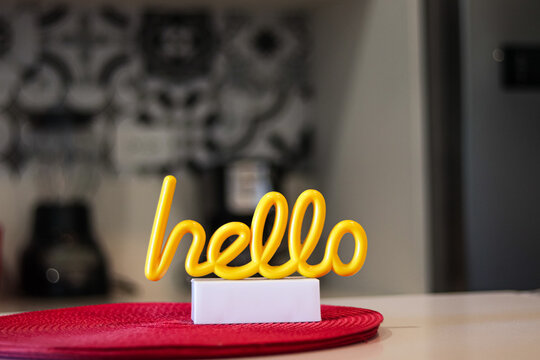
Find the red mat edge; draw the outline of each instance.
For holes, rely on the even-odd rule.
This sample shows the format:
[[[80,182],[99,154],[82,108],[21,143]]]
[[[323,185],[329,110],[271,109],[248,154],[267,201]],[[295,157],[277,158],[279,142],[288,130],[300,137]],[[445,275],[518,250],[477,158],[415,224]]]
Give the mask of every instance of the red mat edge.
[[[75,356],[71,353],[63,353],[63,348],[54,348],[58,351],[55,355],[55,359],[127,359],[179,359],[186,358],[197,359],[222,358],[274,355],[331,349],[344,346],[365,342],[377,336],[379,324],[373,329],[366,332],[324,342],[326,346],[324,349],[319,349],[321,341],[286,345],[276,349],[272,346],[260,346],[252,352],[248,352],[240,346],[235,346],[236,351],[231,351],[231,347],[223,346],[212,348],[206,347],[200,348],[205,355],[197,355],[196,348],[192,348],[170,347],[158,349],[154,348],[149,349],[139,348],[131,350],[127,349],[123,349],[102,351],[90,350],[85,353],[83,349],[79,349],[79,356]],[[51,359],[51,356],[45,356],[36,355],[26,349],[22,351],[9,351],[4,352],[5,359],[21,359],[36,360]],[[72,351],[72,349],[65,349],[66,352]],[[117,355],[117,351],[122,353]]]
[[[375,310],[365,309],[375,314],[380,320],[373,328],[357,333],[337,338],[322,340],[301,342],[292,344],[282,345],[277,349],[272,345],[259,345],[252,351],[248,351],[242,346],[236,346],[194,347],[177,347],[173,346],[158,348],[149,348],[139,347],[135,349],[117,348],[110,348],[105,351],[92,349],[85,352],[85,348],[78,348],[79,354],[74,356],[71,348],[50,347],[57,351],[55,359],[120,359],[170,359],[191,358],[195,359],[235,357],[260,356],[323,350],[365,342],[377,336],[380,325],[384,320],[383,314]],[[36,360],[51,359],[50,355],[35,354],[30,348],[21,349],[17,347],[2,349],[2,359],[21,359]],[[59,310],[68,308],[38,310],[45,312]],[[89,307],[96,305],[84,305],[82,306],[75,306],[72,308]],[[17,313],[4,316],[15,316],[22,313]],[[326,346],[321,350],[321,343]],[[201,351],[205,355],[198,355]],[[101,304],[105,305],[115,305],[113,304]]]

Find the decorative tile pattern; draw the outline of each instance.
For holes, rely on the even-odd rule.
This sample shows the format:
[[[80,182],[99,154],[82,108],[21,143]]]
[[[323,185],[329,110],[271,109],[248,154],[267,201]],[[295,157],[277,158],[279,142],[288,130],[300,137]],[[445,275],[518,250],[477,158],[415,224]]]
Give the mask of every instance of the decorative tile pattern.
[[[309,34],[304,14],[253,14],[246,12],[183,11],[178,9],[126,8],[88,4],[20,6],[14,3],[0,10],[0,146],[0,164],[14,170],[61,150],[68,152],[73,163],[92,157],[101,169],[129,173],[172,171],[188,164],[203,168],[241,157],[259,157],[285,166],[297,160],[308,142],[310,125],[310,100],[308,68]],[[78,149],[73,142],[82,132],[91,140],[88,148]],[[41,145],[51,129],[56,131],[52,144],[59,148],[44,149]]]

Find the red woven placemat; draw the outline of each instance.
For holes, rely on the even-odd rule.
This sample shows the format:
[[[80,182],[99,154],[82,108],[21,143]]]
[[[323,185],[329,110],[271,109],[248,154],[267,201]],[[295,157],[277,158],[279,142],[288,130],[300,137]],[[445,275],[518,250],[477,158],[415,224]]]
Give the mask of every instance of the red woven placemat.
[[[48,359],[97,359],[120,358],[132,359],[141,358],[204,358],[272,354],[329,348],[364,341],[376,335],[379,326],[383,319],[380,313],[368,309],[322,305],[322,322],[219,325],[194,325],[191,320],[191,303],[124,303],[88,306],[31,312],[0,317],[0,358]]]

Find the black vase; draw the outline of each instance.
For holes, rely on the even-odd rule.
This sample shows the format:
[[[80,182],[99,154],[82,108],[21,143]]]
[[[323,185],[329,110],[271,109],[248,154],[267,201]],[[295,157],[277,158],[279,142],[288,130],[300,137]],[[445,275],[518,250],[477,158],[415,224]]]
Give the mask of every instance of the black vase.
[[[21,283],[23,291],[28,295],[37,296],[76,296],[106,294],[109,288],[106,261],[93,236],[91,229],[90,211],[86,204],[77,202],[69,204],[42,203],[35,208],[33,233],[30,243],[23,253],[21,261]]]

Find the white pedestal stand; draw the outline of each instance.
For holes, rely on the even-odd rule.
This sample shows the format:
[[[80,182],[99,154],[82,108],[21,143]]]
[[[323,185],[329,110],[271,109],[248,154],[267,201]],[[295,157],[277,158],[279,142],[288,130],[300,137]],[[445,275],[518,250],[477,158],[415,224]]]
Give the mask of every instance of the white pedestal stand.
[[[265,323],[272,322],[312,322],[321,320],[319,280],[313,278],[292,277],[274,280],[263,278],[251,278],[239,280],[231,280],[202,278],[192,279],[192,320],[197,324]]]

